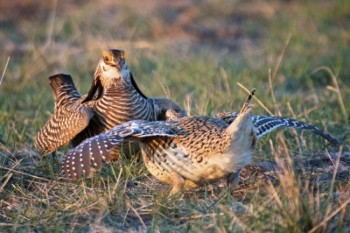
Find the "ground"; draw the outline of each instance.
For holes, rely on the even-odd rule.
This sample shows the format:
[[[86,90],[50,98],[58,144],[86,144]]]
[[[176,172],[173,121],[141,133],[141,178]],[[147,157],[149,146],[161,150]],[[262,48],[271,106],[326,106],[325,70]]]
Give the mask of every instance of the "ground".
[[[256,0],[174,1],[147,0],[143,1],[65,1],[13,0],[0,2],[0,224],[2,231],[69,232],[91,231],[96,232],[148,231],[155,232],[180,231],[237,232],[346,232],[350,225],[350,156],[349,152],[350,90],[350,30],[350,5],[347,0],[323,1],[260,1]],[[222,111],[238,111],[247,95],[243,88],[257,89],[253,112],[257,114],[289,116],[316,125],[343,141],[343,147],[333,147],[322,139],[306,131],[282,130],[268,135],[261,139],[254,154],[254,162],[243,170],[238,188],[233,193],[222,183],[206,186],[171,199],[167,197],[170,187],[160,183],[148,173],[137,154],[132,160],[125,159],[105,166],[102,172],[92,179],[78,182],[68,182],[59,178],[59,164],[68,147],[58,150],[58,161],[52,161],[51,156],[40,158],[33,146],[34,137],[53,111],[54,103],[47,77],[56,73],[71,73],[80,93],[86,93],[102,49],[117,48],[126,50],[128,63],[141,90],[149,96],[164,96],[172,98],[191,114],[213,115]]]

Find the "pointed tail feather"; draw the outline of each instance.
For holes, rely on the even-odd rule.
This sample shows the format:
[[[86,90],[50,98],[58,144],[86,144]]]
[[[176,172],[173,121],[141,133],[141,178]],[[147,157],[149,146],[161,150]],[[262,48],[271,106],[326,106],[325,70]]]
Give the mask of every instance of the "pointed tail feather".
[[[248,107],[250,109],[251,108],[250,103],[250,102],[252,98],[255,94],[256,89],[254,88],[253,88],[250,93],[246,100],[245,101],[241,110],[240,109],[240,113],[241,113],[245,112]]]
[[[241,134],[244,135],[246,133],[250,134],[250,129],[253,128],[252,120],[250,119],[252,106],[250,102],[252,98],[255,93],[255,89],[252,89],[252,90],[247,98],[244,103],[240,111],[237,115],[237,116],[230,124],[226,129],[225,131],[230,135],[234,135],[237,131],[241,131]]]

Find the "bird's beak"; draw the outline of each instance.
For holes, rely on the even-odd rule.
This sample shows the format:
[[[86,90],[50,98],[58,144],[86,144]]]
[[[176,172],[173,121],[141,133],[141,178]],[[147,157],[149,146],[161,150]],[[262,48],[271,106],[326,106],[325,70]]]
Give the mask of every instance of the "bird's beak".
[[[113,50],[103,50],[102,52],[102,56],[105,63],[108,62],[113,62]]]
[[[102,58],[100,61],[99,65],[99,69],[103,69],[103,71],[106,71],[105,68],[106,65],[111,66],[116,66],[120,71],[120,66],[119,62],[121,61],[115,58],[124,59],[126,58],[126,54],[124,51],[111,49],[112,50],[103,50],[102,53]],[[101,81],[100,76],[95,74],[95,76],[88,94],[84,100],[83,99],[82,103],[89,101],[93,99],[96,93],[98,90],[98,94],[97,99],[98,99],[102,96],[103,92],[103,87]]]

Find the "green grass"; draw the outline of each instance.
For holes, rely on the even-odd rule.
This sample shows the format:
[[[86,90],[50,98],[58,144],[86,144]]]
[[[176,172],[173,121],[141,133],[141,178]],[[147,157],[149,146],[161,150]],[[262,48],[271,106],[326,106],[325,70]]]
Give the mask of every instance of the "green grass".
[[[145,6],[133,1],[128,4],[105,0],[100,5],[91,0],[85,4],[58,2],[56,11],[53,4],[24,0],[13,9],[15,1],[3,5],[4,16],[0,18],[0,75],[4,69],[5,73],[0,89],[0,231],[78,232],[83,231],[107,231],[194,232],[198,231],[217,232],[309,232],[346,232],[350,224],[350,182],[349,166],[350,77],[350,33],[347,27],[350,23],[350,6],[345,0],[329,1],[309,1],[303,4],[296,1],[204,1],[191,6],[191,2],[164,4],[156,1]],[[142,91],[149,96],[169,96],[193,115],[198,114],[211,115],[221,111],[238,111],[247,95],[237,82],[249,89],[256,87],[256,96],[271,113],[294,117],[319,126],[343,141],[342,160],[330,161],[321,156],[328,153],[332,156],[338,152],[322,139],[307,132],[283,130],[266,136],[259,142],[253,160],[258,163],[272,161],[282,168],[277,171],[262,171],[258,167],[246,168],[246,177],[242,177],[239,189],[232,193],[220,185],[207,186],[184,194],[181,198],[166,198],[171,188],[153,179],[137,156],[131,161],[125,159],[105,166],[102,172],[92,179],[75,183],[62,180],[58,177],[59,166],[51,161],[51,157],[39,158],[33,147],[34,137],[53,111],[53,98],[47,77],[58,72],[71,74],[80,92],[86,93],[101,52],[104,48],[118,48],[127,50],[127,61]],[[254,114],[269,113],[255,100]],[[59,159],[68,148],[61,148],[58,154]],[[5,65],[9,56],[10,60],[6,70]]]

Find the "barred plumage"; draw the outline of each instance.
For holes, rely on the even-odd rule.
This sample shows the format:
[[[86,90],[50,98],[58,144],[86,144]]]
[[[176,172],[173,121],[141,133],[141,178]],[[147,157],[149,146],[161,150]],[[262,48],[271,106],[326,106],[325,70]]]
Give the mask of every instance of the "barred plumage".
[[[314,133],[324,138],[334,145],[338,145],[341,143],[336,138],[329,134],[323,131],[317,127],[307,123],[293,119],[285,117],[268,116],[264,116],[252,115],[252,120],[254,125],[257,130],[257,137],[258,139],[267,134],[278,128],[282,127],[289,128],[296,128],[301,129],[310,130]],[[238,114],[237,112],[222,112],[224,113],[218,113],[214,117],[222,119],[229,124],[234,121]]]
[[[60,147],[68,143],[80,132],[87,127],[94,114],[93,110],[89,107],[81,104],[81,99],[71,78],[69,75],[61,74],[48,77],[54,93],[55,104],[54,113],[44,126],[38,133],[35,142],[35,146],[41,155],[49,154],[55,151]]]
[[[77,147],[69,152],[63,161],[62,168],[64,175],[71,178],[79,178],[83,175],[90,177],[92,170],[101,169],[101,161],[109,161],[110,149],[124,141],[141,141],[143,159],[150,173],[162,181],[169,184],[173,187],[170,193],[172,195],[184,189],[190,189],[206,183],[210,183],[223,177],[227,177],[231,180],[236,177],[242,167],[250,162],[256,141],[255,130],[250,116],[251,108],[249,102],[254,92],[252,92],[235,120],[230,125],[221,119],[202,116],[190,116],[167,122],[130,121],[120,125],[106,132],[86,140]]]
[[[96,69],[92,86],[89,92],[86,96],[81,97],[77,91],[71,78],[66,75],[57,75],[50,77],[50,83],[57,82],[57,84],[52,86],[54,93],[61,93],[61,98],[55,98],[56,105],[54,114],[37,135],[35,146],[43,154],[56,150],[70,141],[73,146],[75,146],[85,139],[97,134],[104,132],[109,129],[124,122],[131,120],[141,119],[149,121],[158,120],[164,120],[168,118],[165,114],[168,109],[172,109],[173,115],[170,117],[182,117],[187,113],[172,101],[165,98],[147,98],[139,89],[125,61],[125,55],[124,51],[118,50],[107,50],[103,52],[103,56]],[[114,158],[117,159],[119,154],[119,146],[115,148]],[[57,127],[57,118],[64,127]],[[69,129],[69,137],[66,137],[66,130]],[[81,117],[87,120],[80,122]]]
[[[190,189],[202,184],[211,182],[226,176],[232,182],[237,181],[240,168],[250,162],[252,152],[258,138],[279,127],[285,127],[300,128],[310,130],[336,145],[340,144],[337,139],[312,125],[292,119],[279,117],[254,116],[250,114],[251,106],[248,104],[253,92],[247,100],[239,113],[221,113],[212,118],[204,116],[190,116],[167,122],[130,121],[113,128],[106,132],[84,141],[76,148],[68,152],[62,163],[62,170],[64,175],[69,178],[77,179],[83,176],[90,177],[93,170],[99,170],[102,161],[109,161],[110,149],[124,141],[140,141],[142,145],[142,154],[144,162],[150,173],[162,181],[173,186],[171,195],[183,189]]]

